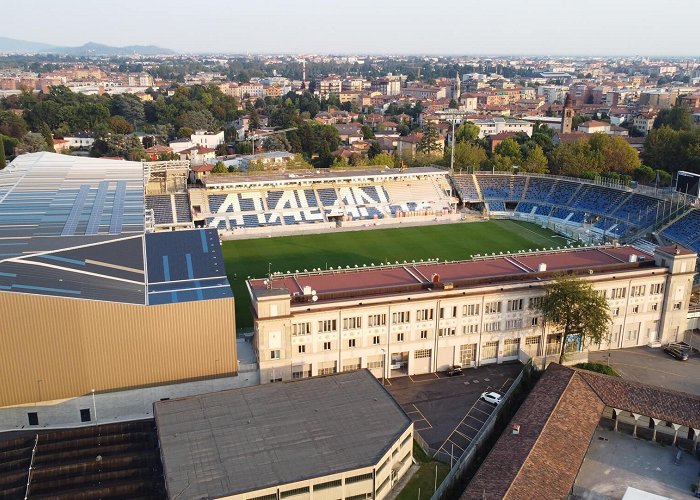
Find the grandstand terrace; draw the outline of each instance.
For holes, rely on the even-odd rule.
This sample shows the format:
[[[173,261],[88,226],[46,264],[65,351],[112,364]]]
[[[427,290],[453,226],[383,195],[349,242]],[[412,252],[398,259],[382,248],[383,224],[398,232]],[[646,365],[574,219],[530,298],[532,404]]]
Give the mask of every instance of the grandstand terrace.
[[[281,230],[332,227],[372,223],[399,223],[398,219],[408,217],[433,217],[453,214],[457,199],[452,197],[452,190],[446,171],[429,166],[407,170],[393,169],[304,171],[284,174],[240,175],[212,175],[204,179],[204,189],[192,189],[189,193],[196,222],[223,232],[236,231],[251,234],[277,227]]]
[[[452,177],[457,194],[465,205],[483,206],[489,214],[511,216],[539,223],[555,222],[566,226],[577,227],[584,226],[602,238],[621,239],[660,227],[672,216],[673,204],[677,210],[687,206],[687,199],[671,202],[668,193],[642,188],[633,189],[622,186],[597,184],[591,181],[542,175],[479,172],[475,174],[457,174]],[[678,242],[689,244],[684,240]]]

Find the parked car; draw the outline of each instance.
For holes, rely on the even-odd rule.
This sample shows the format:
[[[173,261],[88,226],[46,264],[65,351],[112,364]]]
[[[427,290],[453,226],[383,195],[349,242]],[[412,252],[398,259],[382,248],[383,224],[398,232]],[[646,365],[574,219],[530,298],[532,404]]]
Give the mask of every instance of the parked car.
[[[483,394],[482,392],[480,399],[486,402],[497,405],[501,402],[502,397],[503,396],[498,393],[494,392],[484,392]]]
[[[461,364],[457,364],[452,366],[445,372],[449,376],[460,376],[464,373],[463,372]]]
[[[688,353],[680,348],[675,346],[668,346],[664,348],[664,352],[672,356],[678,360],[682,361],[686,361],[688,358]]]

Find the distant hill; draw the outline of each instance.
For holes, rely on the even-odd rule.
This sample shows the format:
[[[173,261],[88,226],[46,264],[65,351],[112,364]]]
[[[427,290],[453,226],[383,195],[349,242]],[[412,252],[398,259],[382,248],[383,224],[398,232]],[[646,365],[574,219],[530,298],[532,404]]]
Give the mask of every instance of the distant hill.
[[[91,55],[119,56],[124,55],[138,54],[143,55],[160,55],[175,54],[172,50],[150,45],[144,46],[140,45],[136,45],[121,47],[117,47],[90,42],[78,47],[53,46],[49,44],[13,39],[4,37],[0,37],[0,53],[49,53],[63,55],[72,55],[76,56]]]
[[[25,53],[32,53],[46,51],[52,48],[52,46],[48,44],[8,38],[4,37],[0,37],[0,52]]]

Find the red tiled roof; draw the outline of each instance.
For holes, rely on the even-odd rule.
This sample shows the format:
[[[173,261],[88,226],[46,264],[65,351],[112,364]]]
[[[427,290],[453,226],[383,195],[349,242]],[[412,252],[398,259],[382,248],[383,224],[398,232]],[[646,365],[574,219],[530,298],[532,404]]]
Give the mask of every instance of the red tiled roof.
[[[213,165],[209,164],[201,164],[203,165],[194,166],[190,166],[190,170],[194,172],[208,172],[212,171],[213,167]]]
[[[510,422],[521,426],[518,434],[505,430],[461,496],[463,500],[474,499],[567,498],[586,454],[594,431],[606,406],[695,428],[700,427],[700,397],[592,372],[564,367],[552,363]]]

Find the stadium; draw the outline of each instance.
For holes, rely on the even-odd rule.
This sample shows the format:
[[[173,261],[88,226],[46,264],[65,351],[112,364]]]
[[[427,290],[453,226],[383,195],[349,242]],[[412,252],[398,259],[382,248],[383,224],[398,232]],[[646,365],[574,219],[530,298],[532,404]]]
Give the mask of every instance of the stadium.
[[[0,405],[20,408],[2,422],[9,427],[26,425],[26,405],[42,401],[65,401],[90,394],[232,376],[238,372],[235,337],[255,333],[256,307],[248,278],[311,274],[358,267],[379,269],[402,262],[459,261],[499,257],[502,252],[552,253],[573,251],[575,246],[596,244],[629,245],[629,253],[651,260],[655,247],[678,243],[696,252],[700,249],[700,216],[696,197],[674,191],[612,185],[540,175],[500,173],[452,174],[440,168],[323,170],[265,173],[258,175],[209,175],[188,187],[188,164],[180,162],[141,163],[39,153],[22,155],[0,173],[0,216],[2,220],[0,267],[0,301],[11,314],[2,338],[13,348],[4,351],[2,373],[9,389],[3,392]],[[80,409],[75,406],[61,421],[75,419]]]

